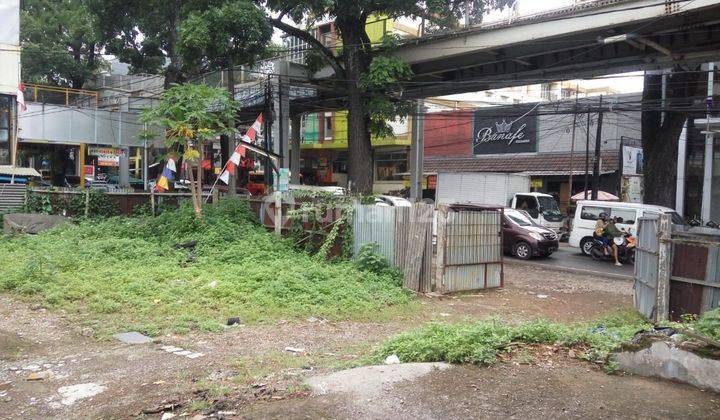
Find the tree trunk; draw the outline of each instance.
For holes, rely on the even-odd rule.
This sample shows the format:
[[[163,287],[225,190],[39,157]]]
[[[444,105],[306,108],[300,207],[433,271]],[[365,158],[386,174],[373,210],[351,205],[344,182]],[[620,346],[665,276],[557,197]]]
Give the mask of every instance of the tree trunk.
[[[347,92],[348,162],[349,187],[353,193],[368,194],[372,193],[373,187],[373,156],[369,126],[369,119],[364,100],[364,91],[360,86],[360,77],[368,68],[370,58],[362,50],[363,38],[361,32],[365,30],[365,19],[354,17],[341,19],[336,21],[340,30],[343,42],[343,55],[347,80],[346,85]]]
[[[169,56],[170,62],[165,72],[164,87],[166,89],[170,88],[172,84],[183,82],[182,67],[182,60],[180,56],[177,52],[177,45],[179,36],[180,14],[180,10],[181,6],[180,1],[176,0],[173,10],[174,12],[171,17],[169,24],[169,31],[166,52]]]
[[[642,123],[642,140],[644,160],[644,203],[653,204],[673,208],[675,204],[675,198],[677,174],[678,141],[689,112],[682,109],[692,106],[694,98],[700,91],[701,82],[704,77],[703,73],[680,70],[678,69],[668,76],[665,108],[672,110],[665,112],[664,122],[662,118],[662,76],[654,74],[646,75],[644,81]]]

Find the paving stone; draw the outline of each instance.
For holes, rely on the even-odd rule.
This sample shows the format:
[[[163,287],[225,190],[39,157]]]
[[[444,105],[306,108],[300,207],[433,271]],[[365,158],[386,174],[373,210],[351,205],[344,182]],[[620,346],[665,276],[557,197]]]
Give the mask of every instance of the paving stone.
[[[113,334],[113,337],[122,342],[128,344],[143,344],[150,343],[154,340],[152,338],[135,331],[131,332]]]

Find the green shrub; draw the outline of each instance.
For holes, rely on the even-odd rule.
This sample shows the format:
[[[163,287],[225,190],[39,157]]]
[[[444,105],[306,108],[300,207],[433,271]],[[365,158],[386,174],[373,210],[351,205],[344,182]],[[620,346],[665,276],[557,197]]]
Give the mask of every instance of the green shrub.
[[[433,323],[412,331],[406,332],[387,340],[372,356],[371,362],[380,362],[386,357],[393,354],[397,355],[402,362],[438,362],[488,364],[494,363],[499,353],[508,351],[517,345],[530,344],[553,344],[571,347],[578,346],[587,348],[581,357],[590,361],[607,363],[610,353],[623,343],[631,339],[638,330],[651,327],[642,317],[634,313],[624,313],[604,318],[594,323],[569,326],[541,320],[525,322],[518,325],[507,325],[495,319],[473,323],[450,324],[444,323]]]
[[[368,243],[360,247],[356,261],[356,265],[360,270],[395,279],[395,283],[400,287],[403,283],[403,279],[404,275],[400,269],[391,265],[383,255],[379,253],[379,247],[377,243]]]
[[[697,332],[713,340],[720,341],[720,307],[702,314],[694,326]]]

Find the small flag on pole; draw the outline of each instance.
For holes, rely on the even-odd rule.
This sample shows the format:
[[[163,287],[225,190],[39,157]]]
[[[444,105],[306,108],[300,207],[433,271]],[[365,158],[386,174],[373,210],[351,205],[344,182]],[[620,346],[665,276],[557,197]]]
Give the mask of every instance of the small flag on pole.
[[[169,190],[169,183],[174,179],[174,175],[176,171],[176,164],[174,158],[169,158],[161,175],[156,184],[157,190]]]
[[[240,165],[241,159],[246,155],[246,147],[240,143],[235,149],[228,162],[227,162],[221,175],[218,179],[226,184],[229,184],[229,179],[230,175],[234,175],[238,166]],[[243,141],[250,143],[255,143],[258,131],[261,129],[263,118],[261,113],[256,120],[248,130],[246,134],[243,137]]]

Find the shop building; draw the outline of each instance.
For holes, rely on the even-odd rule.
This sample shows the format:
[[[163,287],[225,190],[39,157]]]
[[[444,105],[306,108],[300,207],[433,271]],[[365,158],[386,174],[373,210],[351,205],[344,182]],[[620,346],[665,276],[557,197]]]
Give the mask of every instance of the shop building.
[[[438,173],[487,172],[518,173],[531,177],[531,186],[533,191],[556,195],[561,209],[567,210],[570,196],[585,189],[587,155],[588,187],[592,189],[598,119],[597,109],[598,97],[579,100],[577,107],[574,100],[549,103],[523,104],[511,106],[461,110],[426,114],[424,124],[425,173],[431,176]],[[624,110],[623,104],[637,103],[641,95],[615,95],[603,98],[604,110],[598,159],[601,190],[623,197],[627,201],[642,200],[642,172],[623,173],[622,150],[630,146],[639,148],[641,133],[639,111],[613,110],[613,106]],[[641,191],[629,190],[628,184]],[[589,115],[585,110],[594,109]]]
[[[17,108],[17,95],[20,82],[20,57],[21,49],[19,37],[19,0],[7,0],[0,3],[0,45],[0,165],[9,165],[13,163],[12,154],[15,142]]]

